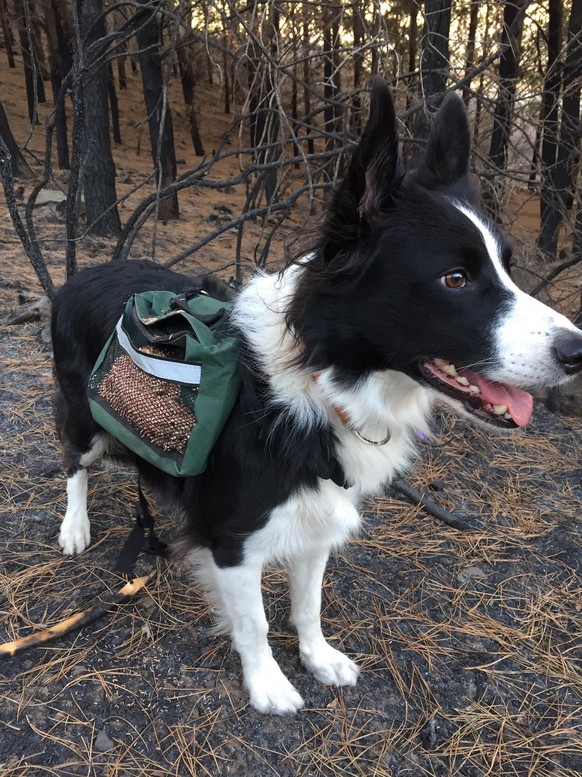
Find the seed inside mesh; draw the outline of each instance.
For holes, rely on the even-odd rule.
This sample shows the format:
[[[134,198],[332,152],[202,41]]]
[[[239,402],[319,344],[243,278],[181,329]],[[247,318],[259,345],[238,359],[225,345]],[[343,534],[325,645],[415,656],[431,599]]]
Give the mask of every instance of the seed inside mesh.
[[[109,371],[100,383],[99,392],[102,397],[119,416],[142,437],[163,450],[184,453],[190,432],[196,424],[195,414],[182,402],[182,394],[180,386],[147,374],[138,368],[127,354],[122,354],[114,360]]]

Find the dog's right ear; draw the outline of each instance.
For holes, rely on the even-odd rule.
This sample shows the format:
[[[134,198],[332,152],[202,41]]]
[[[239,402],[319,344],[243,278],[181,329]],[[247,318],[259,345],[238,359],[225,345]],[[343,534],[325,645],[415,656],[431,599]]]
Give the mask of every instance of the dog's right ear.
[[[373,221],[375,215],[390,207],[391,198],[399,187],[404,175],[404,170],[399,149],[397,130],[397,123],[393,99],[387,84],[379,78],[375,78],[372,83],[370,110],[369,118],[361,138],[342,183],[336,191],[330,210],[330,215],[333,220],[345,226],[363,226]]]
[[[423,158],[418,169],[411,174],[411,178],[428,189],[437,189],[459,195],[471,201],[476,200],[476,193],[469,174],[471,147],[471,135],[466,108],[458,93],[450,92],[445,97],[434,119]]]

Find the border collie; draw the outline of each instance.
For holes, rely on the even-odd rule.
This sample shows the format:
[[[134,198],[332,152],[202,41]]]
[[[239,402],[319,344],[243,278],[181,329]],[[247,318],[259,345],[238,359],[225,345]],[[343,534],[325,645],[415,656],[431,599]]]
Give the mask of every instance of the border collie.
[[[335,193],[316,243],[310,252],[279,274],[256,273],[235,300],[229,324],[239,338],[242,390],[203,475],[176,479],[137,459],[140,475],[188,519],[181,550],[192,558],[240,657],[251,704],[260,712],[282,714],[299,711],[304,702],[272,657],[261,593],[262,566],[274,560],[284,565],[289,577],[292,615],[303,665],[325,684],[354,685],[360,669],[325,640],[320,627],[321,584],[330,551],[343,545],[361,527],[358,507],[364,498],[381,494],[390,480],[409,465],[418,434],[429,434],[428,421],[434,401],[442,400],[461,415],[489,428],[510,431],[529,423],[533,399],[521,388],[557,385],[582,368],[582,332],[561,315],[522,292],[508,276],[511,249],[503,236],[477,209],[469,175],[470,133],[463,102],[454,93],[447,96],[435,118],[422,163],[414,172],[405,173],[399,152],[394,105],[387,85],[377,80],[372,87],[370,118],[343,181]],[[113,446],[91,417],[86,395],[89,372],[132,292],[157,289],[180,292],[194,281],[149,262],[109,263],[80,272],[57,293],[52,324],[55,366],[58,381],[57,418],[64,442],[68,504],[58,540],[65,554],[80,554],[91,542],[87,510],[87,467]],[[212,280],[202,282],[210,294],[229,296],[229,289]]]

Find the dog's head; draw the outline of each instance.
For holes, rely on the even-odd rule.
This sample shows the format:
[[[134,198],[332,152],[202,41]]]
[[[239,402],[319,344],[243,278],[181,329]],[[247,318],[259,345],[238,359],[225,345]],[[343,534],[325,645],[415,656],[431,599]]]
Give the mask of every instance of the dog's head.
[[[399,151],[395,110],[388,86],[376,80],[372,89],[370,117],[343,182],[333,196],[321,237],[312,257],[307,261],[288,313],[288,322],[302,342],[305,364],[315,369],[334,367],[340,379],[350,381],[376,370],[395,370],[430,388],[458,411],[498,428],[512,429],[526,424],[531,417],[532,399],[522,388],[557,385],[582,369],[582,333],[564,317],[522,292],[509,277],[511,248],[505,237],[478,211],[469,173],[470,133],[464,105],[456,94],[447,95],[434,121],[421,165],[406,174]]]

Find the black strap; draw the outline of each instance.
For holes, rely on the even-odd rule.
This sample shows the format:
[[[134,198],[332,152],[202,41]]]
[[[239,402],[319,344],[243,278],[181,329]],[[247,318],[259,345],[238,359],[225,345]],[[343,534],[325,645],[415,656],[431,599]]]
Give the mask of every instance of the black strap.
[[[134,576],[134,570],[137,559],[142,550],[150,554],[167,556],[167,544],[159,539],[155,533],[154,520],[147,501],[141,487],[141,480],[138,475],[138,501],[136,505],[136,521],[124,545],[119,554],[114,567],[114,571],[130,578]]]

